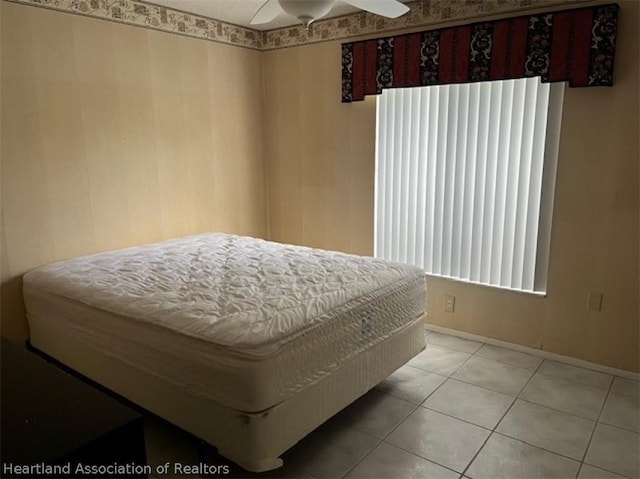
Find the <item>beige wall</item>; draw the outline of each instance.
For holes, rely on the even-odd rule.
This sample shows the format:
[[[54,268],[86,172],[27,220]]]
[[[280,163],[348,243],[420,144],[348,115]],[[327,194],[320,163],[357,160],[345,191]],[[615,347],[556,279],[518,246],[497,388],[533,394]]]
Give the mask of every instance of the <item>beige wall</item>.
[[[208,230],[267,236],[261,124],[262,70],[259,52],[38,8],[2,2],[2,233],[2,334],[16,340],[26,338],[27,328],[23,313],[20,276],[32,267],[64,258]]]
[[[566,89],[556,193],[547,298],[543,298],[432,278],[428,282],[428,319],[430,323],[542,349],[624,369],[639,371],[639,189],[639,68],[638,13],[640,2],[622,1],[621,6],[614,88]],[[372,253],[374,176],[375,98],[360,103],[340,104],[340,42],[331,42],[264,53],[266,141],[271,239],[367,254]],[[604,292],[602,312],[587,311],[588,291]],[[456,295],[456,313],[444,313],[444,294]]]
[[[372,254],[370,231],[373,227],[372,202],[374,190],[372,161],[375,146],[372,137],[375,127],[375,101],[371,100],[357,105],[340,104],[340,43],[332,42],[267,52],[263,53],[265,85],[265,145],[269,198],[270,236],[272,240],[367,254]]]

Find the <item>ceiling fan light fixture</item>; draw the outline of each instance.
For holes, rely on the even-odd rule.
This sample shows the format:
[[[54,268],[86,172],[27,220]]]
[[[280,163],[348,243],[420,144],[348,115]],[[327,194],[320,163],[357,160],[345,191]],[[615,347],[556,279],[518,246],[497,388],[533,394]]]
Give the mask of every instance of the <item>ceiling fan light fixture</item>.
[[[308,29],[311,23],[315,21],[315,18],[312,17],[307,15],[301,15],[296,18]]]
[[[336,0],[279,0],[280,6],[286,13],[295,17],[308,28],[312,22],[326,15],[330,11]]]

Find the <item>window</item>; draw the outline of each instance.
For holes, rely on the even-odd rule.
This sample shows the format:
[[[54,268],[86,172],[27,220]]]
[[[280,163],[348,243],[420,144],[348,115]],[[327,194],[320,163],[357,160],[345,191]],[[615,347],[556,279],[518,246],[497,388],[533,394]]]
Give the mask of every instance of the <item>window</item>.
[[[545,293],[557,156],[564,87],[562,83],[543,83],[536,77],[513,80],[384,90],[377,101],[375,232],[374,247],[376,257],[423,267],[428,274],[470,282],[541,294]]]

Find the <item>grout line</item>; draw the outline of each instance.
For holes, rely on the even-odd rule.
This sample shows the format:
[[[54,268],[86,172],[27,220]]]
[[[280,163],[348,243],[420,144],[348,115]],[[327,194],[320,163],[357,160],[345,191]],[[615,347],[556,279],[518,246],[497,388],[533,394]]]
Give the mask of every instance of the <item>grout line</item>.
[[[468,384],[486,389],[490,391],[512,396],[514,395],[506,392],[479,385],[457,377],[454,377],[454,374],[466,364],[471,358],[475,356],[475,353],[465,353],[470,355],[468,358],[464,360],[456,370],[446,377],[449,379],[453,379]],[[538,371],[542,365],[542,361],[534,370],[516,366],[491,359],[478,356],[483,359],[496,362],[505,365],[524,370],[532,373],[529,378],[527,382],[519,392],[516,396],[517,397],[528,384],[528,383]],[[434,372],[414,366],[411,366],[419,369],[435,374],[439,374]],[[461,352],[449,349],[451,348],[441,347],[456,352]],[[442,376],[441,374],[438,375]]]
[[[484,343],[483,346],[474,352],[473,355],[481,358],[491,360],[514,367],[525,369],[532,371],[537,371],[545,359],[539,356],[525,352],[496,345],[487,343]],[[535,359],[539,359],[540,361],[534,368],[513,364],[512,362],[508,362],[504,360],[493,357],[484,356],[478,353],[482,350],[484,346],[492,346],[492,347],[519,354],[528,356]]]
[[[449,466],[444,465],[435,461],[435,460],[427,458],[423,456],[418,453],[410,451],[402,447],[383,440],[383,442],[387,445],[403,451],[407,453],[422,459],[428,462],[453,472],[461,476],[463,474],[453,469]]]
[[[584,463],[582,460],[579,464],[579,466],[576,472],[575,479],[577,479],[580,475],[580,473],[584,464]],[[586,454],[586,449],[585,452]]]
[[[426,396],[424,400],[417,406],[419,407],[423,407],[423,404],[441,388],[442,388],[445,383],[450,379],[452,379],[452,377],[451,376],[447,376],[445,380],[439,385],[430,393]]]
[[[495,431],[495,434],[499,435],[506,438],[511,439],[529,446],[543,451],[552,454],[572,461],[580,465],[582,464],[579,459],[574,458],[558,452],[547,449],[538,445],[532,444],[522,439],[515,437],[509,435],[503,432]]]
[[[479,350],[474,353],[473,352],[473,356],[486,360],[497,362],[501,364],[520,369],[523,369],[529,371],[533,371],[537,372],[540,367],[545,360],[541,360],[534,368],[520,366],[506,361],[494,358],[487,357],[476,354]],[[506,347],[502,349],[508,350]],[[527,354],[526,352],[521,354]],[[519,353],[519,351],[514,351]],[[536,356],[531,356],[534,357]]]
[[[613,392],[613,382],[612,380],[607,396],[605,397],[605,401],[598,417],[597,422],[610,427],[616,428],[630,432],[640,435],[640,430],[629,429],[628,425],[624,425],[624,426],[612,424],[605,422],[600,419],[606,405],[607,400],[611,397],[617,397],[630,398],[634,400],[634,404],[637,404],[640,409],[640,399],[628,394],[617,392]]]
[[[521,389],[517,395],[516,398],[520,398],[520,397],[523,392],[531,382],[542,366],[543,362],[541,362],[538,366],[533,372],[533,373],[529,378],[527,382]]]
[[[516,344],[501,340],[436,325],[428,323],[425,324],[426,329],[435,332],[492,345],[546,359],[568,365],[606,374],[636,381],[640,381],[640,373],[634,372],[599,364],[549,351]]]
[[[620,478],[621,479],[634,479],[627,476],[624,476],[618,473],[604,469],[600,466],[595,466],[591,464],[585,463],[581,463],[580,468],[581,471],[583,465],[587,465],[587,466],[600,471],[605,472],[606,472]]]
[[[469,355],[454,371],[447,375],[429,370],[416,366],[412,366],[407,363],[404,365],[417,369],[446,378],[444,382],[440,385],[433,391],[423,400],[421,404],[439,389],[446,380],[452,378],[455,373],[466,364],[466,363],[474,354],[467,353],[460,351],[454,350],[450,348],[445,347],[434,344],[432,345],[457,353],[465,354]],[[424,350],[426,352],[426,346]]]
[[[449,466],[440,463],[435,461],[435,460],[427,458],[421,455],[414,452],[408,451],[405,449],[399,446],[390,443],[384,442],[390,446],[397,448],[406,452],[422,459],[428,462],[436,465],[440,467],[448,470],[453,472],[461,477],[463,474],[453,469]]]
[[[538,367],[542,364],[542,362],[534,368],[530,368],[516,365],[512,363],[506,362],[507,361],[487,357],[474,354],[473,356],[484,360],[493,361],[501,364],[504,365],[528,371],[537,371]]]
[[[526,402],[535,406],[546,408],[556,412],[565,414],[573,417],[592,422],[596,423],[597,419],[582,416],[578,414],[572,413],[567,412],[567,411],[548,406],[548,405],[538,403],[529,399],[518,397],[517,399],[522,400],[520,401]]]
[[[486,439],[476,453],[469,462],[461,475],[466,475],[467,471],[483,449],[489,440],[494,434],[498,434],[497,429],[506,416],[511,410],[518,399],[523,390],[528,386],[532,379],[540,368],[542,364],[542,361],[533,373],[529,378],[527,382],[521,389],[510,405],[502,416],[497,422]]]
[[[455,370],[447,377],[452,378],[454,374],[464,366],[474,355],[474,354],[465,353],[470,355],[455,369]],[[444,348],[447,349],[449,348]]]
[[[457,417],[451,414],[440,411],[423,405],[420,405],[421,408],[441,415],[449,417],[454,419],[485,430],[490,432],[494,431],[491,428],[474,423],[468,420]],[[515,396],[512,402],[515,402]]]
[[[388,445],[404,451],[414,456],[419,457],[429,462],[445,468],[457,474],[461,473],[441,464],[401,447],[397,445],[386,442],[386,439],[391,435],[420,408],[421,408],[423,403],[437,391],[450,377],[434,373],[430,371],[425,371],[431,374],[435,374],[442,377],[446,377],[444,381],[430,393],[427,396],[418,406],[413,403],[409,403],[415,406],[411,412],[382,438],[372,451],[371,451],[347,472],[346,476],[377,448],[383,442]],[[424,371],[422,368],[414,368]]]
[[[450,374],[446,375],[414,366],[408,366],[415,369],[444,378],[443,382],[430,393],[426,397],[418,406],[410,402],[414,407],[410,413],[401,421],[381,440],[377,443],[375,447],[351,468],[347,473],[348,474],[370,455],[380,444],[384,443],[432,463],[463,476],[467,473],[471,465],[483,449],[490,438],[495,434],[503,436],[535,448],[567,459],[578,463],[577,476],[581,470],[592,439],[609,396],[611,392],[615,376],[610,374],[612,377],[605,397],[596,420],[574,414],[521,398],[522,393],[538,373],[543,375],[600,391],[604,391],[604,389],[568,379],[542,373],[540,370],[546,359],[555,360],[551,358],[543,358],[534,370],[515,365],[491,358],[485,358],[476,354],[486,343],[482,343],[475,352],[462,351],[443,345],[427,342],[427,346],[430,344],[447,350],[470,355]],[[394,444],[387,442],[388,437],[413,415],[420,408],[446,416],[489,431],[489,434],[476,453],[461,473],[433,460]],[[581,460],[556,452],[497,431],[497,429],[506,416],[511,411],[517,400],[529,403],[539,407],[544,407],[554,411],[585,420],[592,421],[594,425],[589,442]],[[490,391],[499,393],[513,398],[510,405],[492,429],[471,422],[428,407],[424,403],[439,390],[450,379],[458,381]],[[532,372],[526,383],[515,396],[502,391],[498,391],[453,377],[455,373],[465,365],[474,356],[514,367]],[[577,367],[590,371],[601,372],[571,364],[567,365]],[[381,393],[396,398],[392,393],[377,391]],[[397,398],[408,402],[405,398]]]
[[[450,379],[457,380],[453,376],[459,369],[463,367],[466,363],[473,355],[469,355],[469,357],[464,360],[452,373],[446,376],[430,371],[426,371],[432,373],[445,378],[445,380],[430,393],[427,396],[419,405],[419,407],[423,407],[422,405],[434,394]],[[424,369],[416,368],[425,371]],[[449,348],[444,348],[447,349]],[[465,353],[468,354],[470,353]]]
[[[495,427],[494,430],[490,432],[489,433],[487,437],[483,442],[476,452],[467,464],[463,471],[460,475],[464,476],[466,475],[470,467],[475,460],[483,449],[489,440],[493,435],[495,431]],[[512,407],[509,407],[505,413],[506,415],[511,408]]]
[[[537,373],[545,376],[556,379],[567,381],[583,386],[595,389],[602,391],[608,391],[610,387],[613,380],[616,376],[611,376],[610,384],[607,388],[603,388],[570,379],[547,373],[543,372],[539,372]],[[600,373],[596,371],[585,369],[587,368],[580,368],[583,369],[600,374],[604,374],[605,373]],[[571,367],[577,367],[576,365]]]
[[[376,445],[372,450],[361,459],[351,468],[347,472],[344,477],[348,475],[352,471],[374,451],[379,447],[381,443],[385,442],[384,443],[413,455],[421,458],[432,463],[445,468],[456,473],[456,474],[460,474],[460,472],[438,463],[420,455],[391,443],[384,441],[399,428],[406,420],[410,418],[412,414],[416,412],[419,408],[423,407],[422,404],[433,395],[437,391],[441,388],[443,384],[447,382],[455,372],[459,369],[471,358],[472,354],[466,353],[464,354],[469,354],[469,357],[464,360],[457,369],[447,376],[420,368],[412,366],[409,366],[429,374],[434,374],[437,376],[443,377],[446,379],[432,391],[423,399],[421,403],[417,405],[405,399],[399,398],[390,394],[378,390],[379,393],[388,395],[397,399],[401,399],[405,401],[414,406],[410,413],[383,437]],[[432,332],[428,332],[430,333],[425,334],[425,351],[428,344],[426,341],[426,337]],[[451,350],[457,352],[463,352],[459,351]],[[450,349],[449,347],[444,349]],[[478,426],[475,423],[474,426]]]
[[[340,475],[340,479],[342,479],[349,475],[355,468],[374,452],[380,445],[383,441],[383,439],[375,438],[378,440],[374,447],[359,460],[341,476]],[[305,469],[305,472],[313,477],[309,472]],[[362,431],[357,431],[360,432]]]
[[[402,420],[385,435],[381,438],[375,438],[379,440],[372,449],[359,460],[350,468],[347,471],[342,477],[344,478],[349,474],[361,463],[368,457],[383,443],[385,438],[386,438],[391,434],[415,412],[420,406],[401,398],[397,398],[381,391],[376,391],[377,393],[385,395],[401,400],[410,404],[413,408]],[[366,434],[372,437],[371,435],[350,426],[353,429],[364,434]]]
[[[612,424],[602,421],[599,420],[598,423],[611,428],[617,429],[635,434],[636,435],[640,435],[640,431],[627,428],[629,427],[627,426],[623,426]]]
[[[437,376],[445,377],[445,381],[444,381],[430,393],[427,396],[420,404],[413,409],[411,413],[387,434],[382,440],[384,443],[427,461],[437,465],[460,475],[459,477],[463,477],[464,473],[457,471],[448,466],[439,463],[433,460],[394,444],[388,442],[385,440],[406,421],[410,418],[413,413],[420,408],[438,413],[483,429],[488,430],[487,428],[469,422],[444,413],[427,408],[423,404],[433,395],[450,379],[452,379],[452,375],[466,363],[473,355],[469,353],[464,353],[470,356],[464,360],[450,375],[446,376],[420,368],[415,368],[429,373],[439,375]],[[457,352],[462,352],[460,351],[451,350]],[[349,472],[350,472],[354,469],[352,468]],[[488,437],[490,437],[491,432]],[[376,448],[380,445],[378,444]]]
[[[600,411],[597,417],[592,431],[590,436],[582,458],[580,467],[578,473],[579,473],[586,458],[588,452],[591,446],[592,441],[596,430],[605,407],[608,399],[611,394],[612,389],[614,380],[611,380],[607,393],[600,409]]]
[[[449,346],[440,344],[433,342],[429,343],[427,340],[427,344],[431,344],[437,346],[443,347],[449,349],[459,352],[473,355],[482,348],[486,344],[479,341],[470,340],[463,338],[452,336],[446,334],[433,331],[431,334],[436,334],[440,336],[447,336],[455,338],[467,342],[477,343],[480,345],[473,351],[466,351]]]
[[[518,396],[521,391],[516,394],[509,393],[495,389],[486,386],[482,386],[464,379],[456,377],[451,377],[450,379],[464,383],[470,385],[484,389],[493,392],[513,397],[518,397]]]
[[[418,405],[417,405],[409,414],[386,434],[381,440],[381,442],[388,438],[397,429],[414,413],[422,406]]]

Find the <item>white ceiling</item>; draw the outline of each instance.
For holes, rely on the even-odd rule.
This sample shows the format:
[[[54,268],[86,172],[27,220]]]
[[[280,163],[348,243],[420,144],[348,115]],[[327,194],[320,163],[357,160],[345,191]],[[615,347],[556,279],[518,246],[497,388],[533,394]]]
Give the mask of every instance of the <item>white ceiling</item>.
[[[260,25],[250,25],[251,18],[267,0],[147,0],[147,2],[199,15],[258,30],[267,30],[300,24],[296,19],[283,13],[271,22]],[[361,11],[338,0],[333,8],[325,18],[340,16]],[[400,0],[404,2],[409,0]]]

